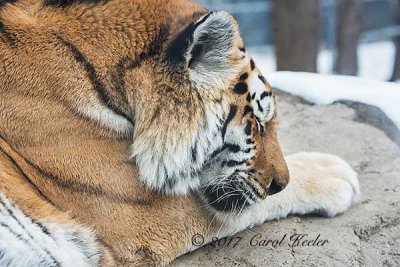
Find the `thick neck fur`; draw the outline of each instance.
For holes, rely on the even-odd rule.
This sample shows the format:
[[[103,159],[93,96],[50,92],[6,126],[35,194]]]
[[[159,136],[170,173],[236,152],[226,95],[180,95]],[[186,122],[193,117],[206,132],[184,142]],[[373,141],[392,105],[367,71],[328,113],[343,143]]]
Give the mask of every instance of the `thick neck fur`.
[[[100,242],[116,252],[122,263],[135,257],[135,248],[131,247],[147,232],[138,232],[136,224],[145,225],[151,229],[165,223],[165,219],[151,216],[165,205],[178,208],[179,198],[169,198],[161,201],[159,197],[145,189],[138,179],[138,170],[130,159],[134,123],[132,109],[126,98],[135,96],[125,94],[123,69],[128,65],[135,69],[135,64],[156,49],[166,32],[170,34],[184,26],[199,12],[204,12],[203,8],[186,1],[166,1],[114,0],[94,5],[72,5],[64,8],[44,6],[41,1],[21,0],[14,4],[3,4],[0,11],[0,146],[22,177],[27,178],[38,193],[37,197],[45,196],[46,202],[63,211],[68,211],[73,218],[94,228]],[[21,192],[21,186],[10,180],[0,180],[0,188],[5,195]],[[25,210],[30,196],[22,194],[20,198],[14,200]],[[202,221],[194,214],[203,214],[195,204],[186,208],[193,214],[194,221]],[[170,214],[171,223],[179,221],[179,211]],[[174,242],[177,248],[186,246],[183,238]],[[181,226],[188,229],[197,223],[188,221]],[[164,236],[160,235],[160,241],[172,235],[167,231]],[[177,256],[171,252],[166,252],[170,258]],[[149,211],[144,214],[141,210],[144,206]]]
[[[115,0],[93,5],[82,4],[65,7],[46,6],[40,1],[22,1],[15,4],[4,4],[0,10],[0,19],[2,26],[0,33],[0,126],[0,134],[14,150],[36,170],[39,178],[33,182],[51,198],[57,198],[58,205],[67,208],[59,193],[70,194],[62,188],[85,188],[95,194],[102,194],[128,200],[146,199],[145,191],[134,177],[138,171],[129,160],[134,123],[133,111],[128,102],[124,85],[125,74],[121,71],[130,65],[133,69],[136,63],[154,51],[168,35],[185,25],[198,12],[203,12],[203,8],[186,1],[147,1]],[[97,121],[99,115],[104,122],[110,116],[110,125],[106,127]],[[119,176],[118,180],[109,176]]]

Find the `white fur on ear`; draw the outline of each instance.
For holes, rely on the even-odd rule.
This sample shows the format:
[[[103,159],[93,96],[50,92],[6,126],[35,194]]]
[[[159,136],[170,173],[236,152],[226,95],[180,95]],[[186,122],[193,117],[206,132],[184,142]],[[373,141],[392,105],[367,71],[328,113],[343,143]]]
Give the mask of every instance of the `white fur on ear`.
[[[189,46],[185,56],[189,66],[189,76],[193,86],[198,89],[209,88],[226,88],[226,82],[234,78],[240,66],[236,65],[232,63],[232,51],[235,46],[235,42],[236,38],[240,38],[239,28],[236,22],[231,15],[223,11],[211,12],[201,18],[196,22],[193,34],[193,41]]]

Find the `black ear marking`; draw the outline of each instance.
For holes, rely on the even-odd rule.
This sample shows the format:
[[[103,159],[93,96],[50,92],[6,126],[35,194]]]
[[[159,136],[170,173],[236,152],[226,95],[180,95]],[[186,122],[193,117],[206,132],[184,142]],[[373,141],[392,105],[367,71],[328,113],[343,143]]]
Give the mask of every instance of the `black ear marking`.
[[[215,11],[211,11],[200,20],[196,22],[196,21],[192,22],[180,33],[177,36],[170,44],[167,49],[167,59],[172,63],[181,63],[185,61],[185,54],[188,50],[190,45],[193,41],[194,34],[195,30],[211,16]],[[195,53],[199,53],[198,48]],[[189,64],[190,66],[190,61]]]
[[[184,62],[185,58],[184,56],[190,44],[193,40],[193,35],[194,31],[196,28],[195,23],[192,22],[171,42],[167,49],[166,54],[168,60],[172,63],[180,63]]]
[[[235,39],[240,37],[238,25],[232,16],[226,12],[222,11],[217,11],[208,13],[197,21],[191,23],[180,33],[175,36],[169,43],[164,55],[166,63],[175,66],[179,69],[187,72],[192,86],[197,89],[206,89],[217,88],[224,89],[224,81],[232,79],[237,75],[234,70],[237,65],[233,66],[230,60],[234,47]]]

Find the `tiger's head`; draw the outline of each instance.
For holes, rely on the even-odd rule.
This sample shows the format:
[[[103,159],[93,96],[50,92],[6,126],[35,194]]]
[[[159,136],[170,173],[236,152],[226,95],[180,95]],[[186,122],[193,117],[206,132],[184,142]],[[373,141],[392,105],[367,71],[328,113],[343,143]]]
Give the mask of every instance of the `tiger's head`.
[[[252,59],[245,49],[236,21],[228,13],[219,11],[208,13],[199,17],[172,36],[166,41],[161,53],[153,57],[143,59],[141,65],[129,74],[131,90],[135,92],[134,102],[135,126],[132,151],[132,155],[139,169],[141,181],[148,187],[165,194],[184,194],[191,190],[197,191],[204,202],[215,212],[236,212],[284,189],[289,181],[288,170],[277,137],[277,124],[275,99],[270,87]]]

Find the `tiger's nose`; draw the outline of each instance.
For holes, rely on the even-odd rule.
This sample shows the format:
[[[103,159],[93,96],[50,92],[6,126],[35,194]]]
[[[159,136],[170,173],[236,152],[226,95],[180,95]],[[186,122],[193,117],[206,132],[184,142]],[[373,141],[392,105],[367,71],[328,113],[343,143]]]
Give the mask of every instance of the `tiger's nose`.
[[[269,187],[268,193],[269,195],[273,195],[278,193],[282,191],[286,186],[286,185],[279,184],[275,179],[273,179]]]

